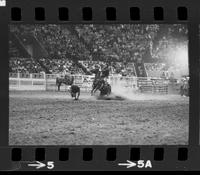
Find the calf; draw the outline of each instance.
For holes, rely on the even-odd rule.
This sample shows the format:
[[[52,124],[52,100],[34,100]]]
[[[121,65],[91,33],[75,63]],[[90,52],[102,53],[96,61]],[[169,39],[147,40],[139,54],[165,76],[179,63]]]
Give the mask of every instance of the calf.
[[[80,87],[79,87],[76,85],[72,85],[69,90],[69,91],[71,94],[72,99],[74,96],[75,100],[78,100],[80,95]]]

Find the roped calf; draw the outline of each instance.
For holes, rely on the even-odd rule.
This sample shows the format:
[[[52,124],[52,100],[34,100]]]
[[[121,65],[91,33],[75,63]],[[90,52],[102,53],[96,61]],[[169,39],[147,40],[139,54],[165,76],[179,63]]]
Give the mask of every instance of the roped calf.
[[[71,97],[74,98],[76,99],[74,100],[78,100],[80,95],[80,87],[76,85],[71,85],[71,86],[69,90],[70,94],[71,92]]]

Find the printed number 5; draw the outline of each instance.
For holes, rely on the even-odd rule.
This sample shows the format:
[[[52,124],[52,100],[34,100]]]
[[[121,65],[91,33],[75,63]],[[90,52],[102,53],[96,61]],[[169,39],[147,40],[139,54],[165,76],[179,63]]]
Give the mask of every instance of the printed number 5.
[[[52,161],[48,161],[47,164],[47,168],[49,169],[53,169],[54,167],[54,162]]]

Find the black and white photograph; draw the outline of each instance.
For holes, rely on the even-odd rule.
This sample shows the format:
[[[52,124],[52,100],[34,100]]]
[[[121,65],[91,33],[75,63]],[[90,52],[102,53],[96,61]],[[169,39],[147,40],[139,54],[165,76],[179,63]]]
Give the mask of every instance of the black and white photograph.
[[[188,145],[189,135],[189,84],[188,29],[186,24],[33,24],[11,24],[9,30],[9,145]]]

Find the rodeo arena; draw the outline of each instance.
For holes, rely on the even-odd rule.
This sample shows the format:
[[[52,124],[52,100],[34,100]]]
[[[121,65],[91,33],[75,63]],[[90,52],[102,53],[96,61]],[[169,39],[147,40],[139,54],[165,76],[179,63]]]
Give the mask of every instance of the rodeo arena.
[[[144,25],[140,24],[123,24],[103,25],[97,24],[63,25],[45,24],[28,25],[9,25],[9,130],[9,145],[16,145],[181,145],[188,144],[189,114],[189,99],[188,32],[186,25],[176,24],[171,25],[161,24]]]

